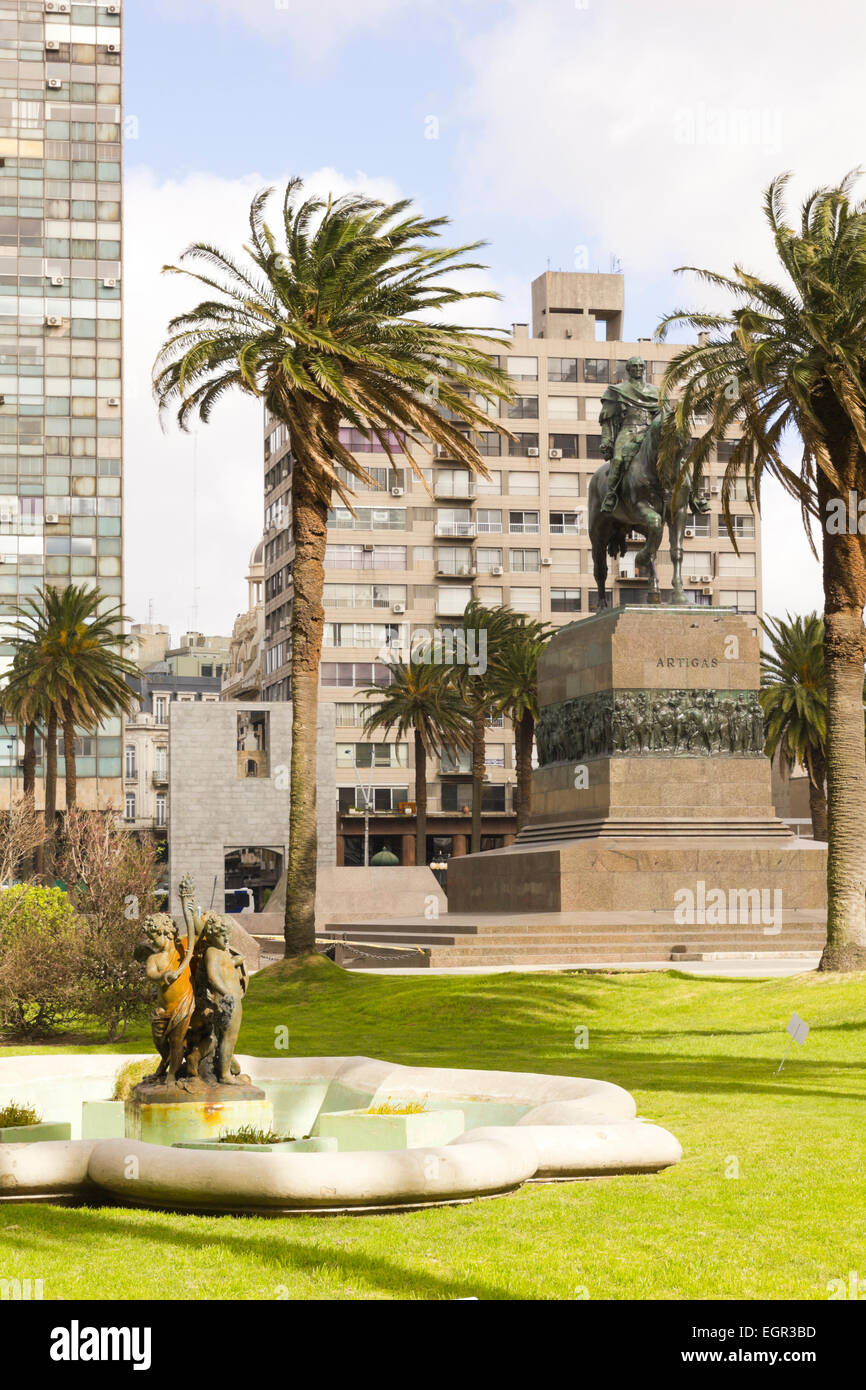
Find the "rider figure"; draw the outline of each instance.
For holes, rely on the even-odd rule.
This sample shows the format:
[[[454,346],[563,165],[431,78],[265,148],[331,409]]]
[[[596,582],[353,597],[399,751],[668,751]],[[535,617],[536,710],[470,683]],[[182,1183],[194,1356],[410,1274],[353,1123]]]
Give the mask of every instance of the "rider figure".
[[[636,355],[628,359],[626,366],[627,376],[624,382],[609,385],[603,396],[600,418],[602,428],[600,452],[603,458],[611,461],[607,491],[601,508],[602,512],[612,512],[617,505],[620,488],[627,466],[638,450],[642,439],[652,421],[661,409],[658,388],[644,380],[646,364],[642,358]]]

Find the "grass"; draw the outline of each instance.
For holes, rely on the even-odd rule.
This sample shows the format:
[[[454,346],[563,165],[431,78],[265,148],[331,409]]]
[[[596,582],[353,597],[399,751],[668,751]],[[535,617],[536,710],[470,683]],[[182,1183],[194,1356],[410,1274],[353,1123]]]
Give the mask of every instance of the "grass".
[[[866,1274],[866,1241],[859,1215],[866,1204],[864,1035],[866,1031],[866,975],[807,975],[785,980],[724,980],[667,973],[385,977],[346,974],[321,958],[297,966],[277,964],[251,980],[240,1051],[274,1056],[280,1028],[289,1027],[292,1055],[367,1055],[404,1063],[523,1070],[598,1077],[622,1084],[636,1096],[639,1114],[668,1127],[684,1145],[683,1162],[660,1175],[525,1187],[512,1196],[406,1215],[316,1218],[183,1217],[158,1212],[0,1205],[0,1277],[43,1278],[46,1298],[183,1298],[191,1286],[203,1298],[446,1298],[474,1295],[481,1299],[664,1298],[828,1298],[827,1281]],[[788,1040],[783,1028],[794,1010],[812,1026],[804,1047],[792,1046],[782,1073],[777,1070]],[[110,1050],[150,1051],[143,1029]]]
[[[42,1114],[33,1107],[11,1102],[4,1107],[0,1107],[0,1128],[30,1127],[39,1124],[42,1119]]]

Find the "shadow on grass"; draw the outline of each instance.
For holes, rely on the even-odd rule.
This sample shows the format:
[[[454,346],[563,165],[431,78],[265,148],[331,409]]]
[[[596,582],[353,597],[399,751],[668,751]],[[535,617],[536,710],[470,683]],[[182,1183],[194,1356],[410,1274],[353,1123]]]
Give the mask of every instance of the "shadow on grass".
[[[133,1242],[132,1257],[138,1242],[154,1242],[184,1258],[213,1245],[238,1259],[253,1259],[266,1265],[261,1278],[274,1281],[266,1291],[250,1293],[250,1299],[280,1299],[280,1288],[291,1274],[316,1280],[324,1265],[333,1271],[333,1283],[345,1288],[355,1281],[373,1291],[405,1297],[407,1290],[419,1298],[450,1300],[472,1296],[485,1300],[510,1300],[514,1291],[473,1278],[441,1276],[420,1267],[404,1267],[367,1251],[351,1252],[329,1236],[328,1224],[346,1214],[329,1217],[264,1218],[255,1235],[243,1229],[251,1218],[194,1216],[136,1209],[133,1221],[122,1208],[43,1207],[35,1206],[2,1208],[4,1216],[14,1211],[17,1224],[28,1218],[15,1233],[19,1250],[30,1244],[38,1251],[53,1245],[67,1254],[74,1249],[90,1249],[92,1259],[114,1241]],[[380,1216],[354,1216],[351,1221],[407,1223],[426,1214],[406,1212]],[[220,1232],[198,1228],[216,1219],[220,1222]],[[399,1226],[394,1225],[393,1244],[400,1245]],[[488,1200],[484,1205],[508,1201],[508,1196]],[[257,1272],[247,1271],[251,1283]],[[314,1235],[309,1223],[317,1223]],[[507,1221],[505,1209],[501,1219]]]

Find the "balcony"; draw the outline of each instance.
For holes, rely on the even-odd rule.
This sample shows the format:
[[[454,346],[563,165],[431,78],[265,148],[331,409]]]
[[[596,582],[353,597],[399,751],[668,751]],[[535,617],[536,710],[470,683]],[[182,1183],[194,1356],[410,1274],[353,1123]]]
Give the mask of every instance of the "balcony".
[[[473,540],[476,535],[476,527],[474,522],[464,522],[441,523],[437,522],[434,528],[434,535],[438,538],[444,538]]]
[[[435,481],[433,487],[434,498],[442,500],[467,501],[474,501],[476,497],[476,488],[474,482],[470,479],[465,482],[461,481]]]
[[[151,780],[151,785],[158,789],[167,788],[168,784],[168,770],[156,771],[152,773]]]
[[[476,577],[477,572],[476,567],[469,564],[452,564],[446,565],[438,563],[436,572],[438,578],[454,578],[471,579]]]

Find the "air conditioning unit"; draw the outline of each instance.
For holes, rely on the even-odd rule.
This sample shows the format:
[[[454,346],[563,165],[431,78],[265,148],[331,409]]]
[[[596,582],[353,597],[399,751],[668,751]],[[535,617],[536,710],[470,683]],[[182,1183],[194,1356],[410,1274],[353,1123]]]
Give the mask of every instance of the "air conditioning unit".
[[[367,543],[363,545],[363,551],[367,553],[373,553],[375,546],[371,543]]]
[[[539,448],[535,447],[529,447],[527,450],[527,457],[539,457],[540,452]]]
[[[688,578],[688,582],[692,583],[696,583],[700,582],[699,576],[695,575],[690,575]]]
[[[562,459],[562,449],[550,448],[548,454],[550,459]]]
[[[62,86],[61,80],[56,78],[48,78],[46,86],[51,90],[60,90]]]
[[[121,405],[120,398],[116,397],[112,397],[107,399],[107,406],[116,408]]]
[[[405,604],[400,602],[392,604],[392,612],[396,614],[404,614],[406,610]]]
[[[690,537],[694,537],[695,533],[694,528],[690,527],[686,527],[684,530],[684,537],[688,538]]]
[[[117,283],[118,283],[116,278],[104,278],[102,283],[104,288],[112,289],[117,288]]]
[[[704,587],[701,592],[705,595],[712,596],[712,587]]]
[[[59,0],[55,3],[52,3],[51,0],[47,0],[44,8],[46,13],[55,14],[70,14],[70,4],[65,2],[65,0]]]
[[[109,43],[105,45],[105,50],[109,53],[120,53],[120,45],[115,43]]]
[[[63,323],[62,317],[50,315],[45,318],[45,325],[48,327],[61,327]]]
[[[46,51],[51,52],[59,51],[60,47],[59,41],[55,40],[46,40],[45,45]]]
[[[107,13],[113,15],[119,15],[121,12],[121,6],[118,4],[110,4],[105,7]]]
[[[494,566],[490,569],[489,573],[494,576],[499,576],[503,575],[504,571],[502,566]]]
[[[52,275],[50,278],[50,283],[52,287],[62,287],[64,284],[64,277],[61,275]]]
[[[44,517],[44,523],[47,525],[59,524],[60,520],[59,514],[55,513],[46,513]]]
[[[706,574],[701,576],[701,582],[704,584],[708,584],[712,582],[712,576]]]
[[[552,565],[552,559],[549,557],[542,557],[541,562],[541,566],[548,567]]]
[[[402,497],[404,494],[404,488],[402,487],[396,486],[391,488],[391,495],[395,497]]]

